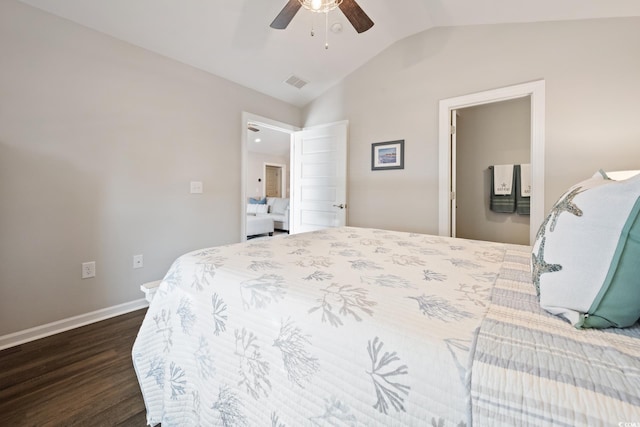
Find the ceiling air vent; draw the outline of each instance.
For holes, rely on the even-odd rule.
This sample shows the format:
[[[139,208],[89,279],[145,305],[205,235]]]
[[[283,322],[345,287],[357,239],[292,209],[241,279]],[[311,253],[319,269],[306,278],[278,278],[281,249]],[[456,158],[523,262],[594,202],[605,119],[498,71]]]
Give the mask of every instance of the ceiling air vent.
[[[286,83],[298,89],[300,89],[304,87],[304,86],[308,84],[308,82],[294,75],[292,75],[286,79],[285,82]]]

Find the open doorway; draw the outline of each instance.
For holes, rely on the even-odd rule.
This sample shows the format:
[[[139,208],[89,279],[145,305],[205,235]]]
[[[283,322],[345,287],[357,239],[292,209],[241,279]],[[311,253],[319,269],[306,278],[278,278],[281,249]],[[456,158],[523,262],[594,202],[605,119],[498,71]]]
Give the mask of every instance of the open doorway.
[[[530,149],[531,171],[531,196],[529,244],[533,243],[535,239],[535,234],[544,217],[544,174],[545,110],[545,80],[540,80],[532,82],[441,100],[439,108],[439,235],[452,236],[452,216],[455,211],[455,194],[452,190],[452,182],[454,175],[452,171],[452,156],[456,156],[452,149],[452,132],[453,128],[451,123],[452,111],[463,108],[520,98],[529,97],[530,103],[531,145]]]
[[[241,242],[247,239],[247,219],[251,220],[252,226],[263,221],[248,217],[248,210],[256,210],[255,216],[263,209],[248,204],[257,200],[262,202],[265,197],[264,184],[264,175],[258,176],[252,173],[256,168],[250,166],[250,142],[263,138],[255,136],[264,129],[277,131],[286,134],[289,139],[289,160],[275,163],[289,166],[282,179],[288,178],[289,188],[282,191],[289,196],[284,200],[276,200],[277,204],[268,207],[268,215],[286,213],[284,218],[273,219],[274,231],[279,228],[285,230],[291,234],[347,225],[347,149],[348,121],[343,121],[318,125],[303,129],[245,112],[242,116],[241,207]]]
[[[514,197],[513,211],[508,214],[504,208],[499,213],[491,209],[489,200],[494,165],[530,165],[531,143],[530,97],[524,97],[504,101],[463,108],[451,112],[456,115],[455,136],[452,140],[452,178],[455,195],[452,211],[452,236],[460,238],[516,244],[529,245],[530,219],[528,209],[528,200],[522,205],[516,206]],[[524,166],[513,167],[514,172],[520,173]],[[512,191],[521,191],[519,187]]]
[[[299,129],[295,126],[245,112],[242,116],[243,133],[242,137],[241,198],[241,241],[246,240],[248,231],[266,235],[274,232],[265,224],[265,228],[261,229],[262,223],[254,218],[249,218],[248,209],[249,202],[256,202],[265,203],[266,198],[288,199],[290,195],[290,170],[292,134]],[[274,192],[280,196],[272,196],[273,188],[267,188],[267,167],[274,167],[273,171],[277,171],[278,189]],[[280,218],[272,224],[281,228],[288,228]],[[249,228],[248,220],[254,220]],[[268,179],[274,178],[276,174],[271,174]],[[249,209],[256,208],[249,205]]]

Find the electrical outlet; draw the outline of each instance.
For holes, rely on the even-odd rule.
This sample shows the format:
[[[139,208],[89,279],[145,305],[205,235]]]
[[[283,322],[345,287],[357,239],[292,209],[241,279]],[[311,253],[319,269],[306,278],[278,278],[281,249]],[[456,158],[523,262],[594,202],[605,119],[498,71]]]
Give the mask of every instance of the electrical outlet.
[[[133,258],[133,268],[135,269],[144,267],[143,266],[143,255],[141,254],[137,255],[134,255]]]
[[[91,278],[96,276],[96,265],[95,261],[90,261],[92,262],[86,262],[82,263],[82,279]]]

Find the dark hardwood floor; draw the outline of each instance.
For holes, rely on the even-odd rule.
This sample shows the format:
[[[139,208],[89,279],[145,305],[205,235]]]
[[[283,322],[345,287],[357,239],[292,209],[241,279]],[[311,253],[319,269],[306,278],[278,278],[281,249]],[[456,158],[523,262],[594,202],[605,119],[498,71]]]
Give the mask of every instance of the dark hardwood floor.
[[[0,352],[0,426],[146,426],[146,417],[144,404],[131,359],[131,349],[146,310],[144,309],[1,351]]]

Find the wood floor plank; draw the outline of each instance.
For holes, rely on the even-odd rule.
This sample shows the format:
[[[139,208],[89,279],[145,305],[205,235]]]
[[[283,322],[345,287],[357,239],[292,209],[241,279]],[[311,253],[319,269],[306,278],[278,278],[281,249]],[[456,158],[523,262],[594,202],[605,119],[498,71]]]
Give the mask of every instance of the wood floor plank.
[[[146,312],[144,309],[1,351],[0,352],[0,426],[97,426],[142,426],[146,425],[146,411],[131,359],[131,348]]]

